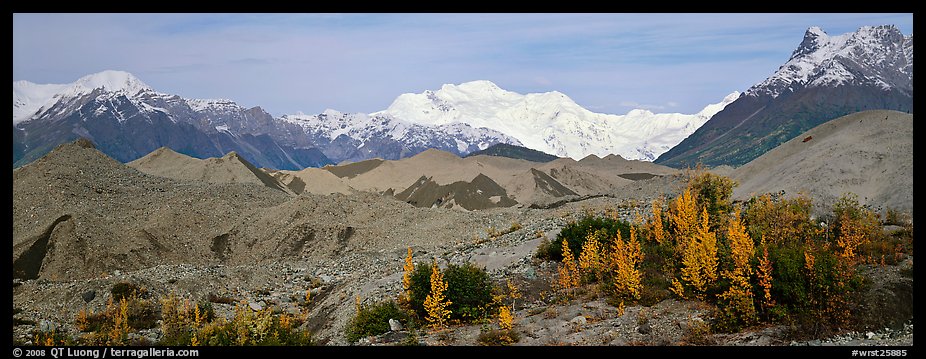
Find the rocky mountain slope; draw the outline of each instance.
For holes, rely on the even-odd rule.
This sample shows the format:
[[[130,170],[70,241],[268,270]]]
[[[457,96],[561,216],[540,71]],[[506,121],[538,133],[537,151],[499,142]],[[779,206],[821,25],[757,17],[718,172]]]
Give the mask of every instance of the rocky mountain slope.
[[[839,197],[848,192],[858,195],[860,203],[870,205],[884,213],[888,208],[913,213],[913,115],[895,111],[873,110],[856,113],[826,122],[782,144],[752,161],[736,169],[730,176],[740,184],[734,190],[734,198],[746,200],[754,194],[773,193],[783,190],[791,196],[803,191],[812,198],[818,213],[832,206]]]
[[[755,85],[713,117],[682,142],[657,158],[655,162],[674,167],[693,166],[699,162],[709,166],[726,165],[740,166],[777,146],[822,123],[855,112],[874,109],[883,109],[911,112],[913,108],[913,36],[904,36],[895,26],[862,27],[855,32],[832,36],[815,26],[807,30],[802,41],[786,63],[764,81]]]

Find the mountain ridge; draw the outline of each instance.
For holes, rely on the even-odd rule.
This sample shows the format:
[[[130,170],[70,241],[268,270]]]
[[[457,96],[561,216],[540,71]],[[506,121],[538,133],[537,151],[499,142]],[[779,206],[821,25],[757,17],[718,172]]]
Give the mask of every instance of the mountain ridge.
[[[912,97],[912,36],[906,37],[895,27],[888,25],[875,27],[865,26],[854,32],[830,37],[818,27],[809,28],[789,60],[765,80],[753,86],[735,101],[727,106],[675,147],[659,156],[654,162],[675,167],[693,166],[699,163],[710,166],[725,165],[742,165],[802,133],[829,120],[864,110],[883,109],[907,112],[913,110]]]

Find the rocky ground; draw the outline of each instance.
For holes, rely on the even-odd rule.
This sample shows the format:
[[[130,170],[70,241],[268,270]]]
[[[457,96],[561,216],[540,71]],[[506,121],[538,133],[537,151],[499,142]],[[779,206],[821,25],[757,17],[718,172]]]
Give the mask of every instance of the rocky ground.
[[[31,331],[55,329],[76,335],[73,326],[74,317],[81,308],[103,311],[113,284],[126,281],[145,287],[152,298],[160,298],[172,292],[193,300],[205,299],[210,294],[242,301],[255,309],[271,306],[292,313],[298,312],[307,289],[312,293],[309,319],[306,324],[320,343],[331,345],[406,345],[412,343],[427,345],[478,345],[478,337],[484,325],[457,326],[440,333],[401,330],[351,343],[344,341],[343,329],[354,311],[354,298],[359,296],[367,302],[396,297],[401,289],[401,276],[405,247],[396,245],[372,247],[344,252],[336,257],[318,257],[311,260],[277,261],[259,265],[197,265],[173,264],[126,272],[116,271],[90,279],[68,281],[28,280],[14,286],[14,307],[22,310],[14,318],[33,323],[13,327],[14,340],[29,344]],[[622,316],[603,298],[587,293],[568,303],[557,303],[549,298],[549,281],[555,269],[553,263],[536,260],[533,255],[540,240],[553,238],[567,222],[585,213],[615,209],[625,218],[634,214],[621,204],[629,199],[595,198],[549,210],[521,209],[496,210],[485,218],[484,227],[507,228],[513,221],[523,224],[521,229],[493,239],[484,233],[470,240],[444,245],[426,241],[413,248],[416,260],[438,259],[441,264],[471,262],[484,267],[494,279],[513,278],[526,294],[517,305],[515,327],[522,337],[516,345],[895,345],[912,345],[912,320],[894,328],[882,328],[807,341],[788,340],[787,328],[780,326],[752,328],[738,334],[711,334],[704,331],[709,313],[708,305],[694,301],[665,300],[651,307],[629,306]],[[904,268],[912,268],[912,257],[899,266],[872,267],[867,274],[884,284],[875,288],[891,287],[890,283],[904,281]],[[235,305],[215,303],[216,313],[231,315]],[[160,330],[154,329],[138,333],[152,341],[159,339]]]
[[[70,144],[13,173],[13,264],[17,279],[13,282],[13,342],[30,344],[33,330],[53,330],[75,336],[74,319],[80,310],[103,311],[115,283],[130,282],[145,290],[152,301],[173,293],[196,302],[212,296],[231,299],[229,304],[213,303],[218,315],[231,315],[237,302],[256,310],[268,307],[294,313],[306,307],[310,311],[305,325],[319,344],[335,345],[428,344],[476,345],[482,325],[455,326],[443,333],[398,331],[348,344],[342,332],[354,313],[356,296],[369,303],[395,297],[400,293],[403,261],[408,247],[413,248],[415,261],[437,259],[440,264],[474,262],[501,283],[508,278],[519,284],[525,295],[516,305],[515,328],[522,336],[517,345],[671,345],[694,344],[745,345],[912,345],[912,256],[898,266],[872,267],[867,274],[871,280],[865,330],[835,337],[791,343],[784,327],[752,328],[737,334],[711,334],[705,331],[708,307],[699,302],[666,300],[649,307],[631,306],[622,315],[602,297],[587,292],[569,303],[555,303],[549,296],[554,264],[532,258],[540,242],[552,239],[570,221],[589,213],[616,215],[630,220],[657,197],[677,195],[685,179],[680,176],[664,176],[632,182],[605,196],[561,202],[542,210],[523,205],[472,212],[438,208],[418,208],[390,197],[372,193],[293,196],[258,185],[197,183],[149,176],[107,158],[87,144]],[[155,343],[161,336],[156,327],[132,334]],[[311,303],[304,304],[306,291],[311,292]]]

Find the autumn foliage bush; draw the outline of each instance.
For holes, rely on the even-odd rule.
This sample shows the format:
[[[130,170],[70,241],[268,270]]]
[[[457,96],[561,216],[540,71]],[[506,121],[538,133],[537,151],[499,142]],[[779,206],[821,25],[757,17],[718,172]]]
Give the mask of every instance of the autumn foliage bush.
[[[883,235],[878,216],[868,208],[859,204],[855,196],[847,195],[836,202],[830,215],[813,218],[811,201],[806,195],[762,194],[736,206],[731,200],[734,181],[705,172],[693,172],[686,188],[677,197],[653,202],[648,216],[631,224],[614,218],[586,217],[565,227],[558,238],[560,242],[544,244],[538,251],[538,257],[561,261],[558,280],[561,288],[575,282],[571,272],[580,272],[584,285],[594,281],[611,283],[615,300],[610,302],[622,308],[624,299],[651,305],[673,294],[683,298],[696,298],[715,306],[712,325],[718,331],[733,331],[760,322],[780,322],[809,335],[827,334],[836,328],[848,328],[852,325],[850,314],[857,305],[858,293],[865,285],[858,267],[862,264],[896,263],[912,250],[912,230],[905,227],[894,236]],[[575,256],[577,265],[561,256],[565,252]],[[640,238],[628,241],[630,232]]]
[[[487,316],[491,309],[493,283],[485,269],[477,267],[471,263],[466,263],[462,265],[451,264],[441,271],[446,285],[445,297],[452,303],[446,308],[450,310],[449,318],[464,321],[470,321]],[[422,318],[426,318],[428,314],[424,304],[427,297],[431,292],[432,263],[417,263],[410,277],[409,296],[409,304],[412,310]]]
[[[555,241],[542,243],[538,248],[536,257],[546,260],[560,261],[563,259],[562,242],[566,240],[571,251],[575,255],[581,254],[581,248],[590,235],[595,235],[596,232],[603,231],[598,237],[601,246],[611,245],[610,240],[616,236],[619,231],[624,238],[629,237],[631,224],[625,221],[607,217],[597,217],[588,215],[577,221],[568,223],[557,236]]]

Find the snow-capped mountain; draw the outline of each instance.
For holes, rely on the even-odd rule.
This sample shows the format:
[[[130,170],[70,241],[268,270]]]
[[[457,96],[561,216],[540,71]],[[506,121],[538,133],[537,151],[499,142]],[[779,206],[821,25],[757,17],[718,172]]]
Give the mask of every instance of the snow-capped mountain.
[[[221,156],[230,151],[236,151],[255,165],[280,169],[299,169],[348,160],[354,161],[376,157],[398,159],[416,154],[429,148],[436,148],[462,155],[499,143],[520,144],[517,140],[492,130],[461,124],[430,126],[411,123],[385,116],[370,116],[363,114],[343,114],[332,110],[315,116],[297,115],[275,118],[259,107],[245,108],[225,99],[189,99],[155,91],[130,73],[119,71],[106,71],[84,77],[71,84],[40,85],[25,81],[13,82],[13,112],[14,166],[22,165],[40,157],[59,144],[83,137],[91,139],[101,151],[120,161],[127,162],[138,158],[164,145],[184,154],[200,158]]]
[[[136,159],[162,146],[167,146],[179,152],[200,158],[221,156],[230,151],[236,151],[256,165],[277,168],[296,169],[333,163],[317,149],[304,142],[288,141],[271,133],[285,132],[286,128],[274,128],[270,131],[260,131],[266,124],[275,122],[273,117],[258,107],[246,109],[230,101],[214,100],[189,100],[173,95],[157,92],[129,73],[121,71],[106,71],[83,77],[70,84],[41,85],[23,81],[13,82],[13,166],[23,165],[42,156],[57,145],[82,137],[92,140],[101,151],[118,160],[126,162]]]
[[[746,94],[752,96],[770,95],[775,98],[785,92],[793,92],[806,87],[850,85],[870,85],[886,89],[894,89],[908,93],[912,92],[913,60],[913,37],[904,37],[900,31],[891,25],[875,26],[865,26],[855,32],[834,36],[830,36],[819,27],[811,27],[805,33],[803,40],[787,62],[774,74],[762,82],[749,89]]]
[[[805,33],[803,39],[784,65],[765,80],[753,86],[678,145],[660,156],[656,162],[661,164],[680,167],[701,163],[712,166],[724,164],[738,166],[748,162],[780,144],[824,122],[855,112],[873,109],[912,111],[913,75],[913,37],[904,35],[893,25],[860,27],[857,31],[832,37],[818,27],[811,27]]]
[[[361,113],[343,113],[329,109],[318,115],[299,114],[283,116],[281,120],[300,126],[307,133],[325,137],[332,142],[343,135],[359,142],[358,148],[363,148],[371,138],[391,138],[410,147],[437,148],[453,148],[455,153],[462,154],[482,150],[496,143],[504,143],[520,145],[518,141],[497,131],[483,128],[474,128],[468,125],[459,123],[435,125],[424,125],[410,122],[384,115],[369,115]]]
[[[653,160],[692,133],[712,116],[741,95],[736,91],[716,104],[709,105],[697,114],[655,114],[646,110],[634,110],[625,115],[600,114],[585,109],[561,92],[533,93],[524,95],[502,89],[490,81],[474,81],[456,85],[445,85],[436,91],[429,90],[419,94],[403,93],[385,110],[371,115],[386,116],[410,122],[434,126],[461,124],[491,129],[515,138],[526,147],[560,156],[580,159],[592,154],[603,157],[609,154],[617,154],[629,159]]]

